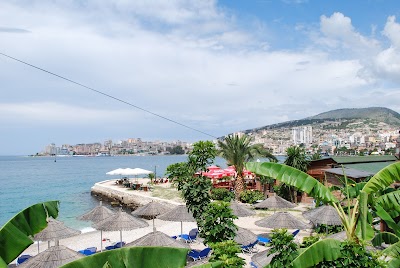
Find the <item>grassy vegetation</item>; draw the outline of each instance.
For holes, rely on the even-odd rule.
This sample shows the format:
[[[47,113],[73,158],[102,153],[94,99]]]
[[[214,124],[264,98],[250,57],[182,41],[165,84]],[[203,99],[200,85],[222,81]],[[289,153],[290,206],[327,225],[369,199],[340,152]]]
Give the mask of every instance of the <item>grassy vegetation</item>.
[[[178,192],[176,188],[172,187],[168,187],[168,188],[161,186],[155,185],[152,194],[153,197],[156,197],[164,199],[171,200],[181,199],[180,193]]]

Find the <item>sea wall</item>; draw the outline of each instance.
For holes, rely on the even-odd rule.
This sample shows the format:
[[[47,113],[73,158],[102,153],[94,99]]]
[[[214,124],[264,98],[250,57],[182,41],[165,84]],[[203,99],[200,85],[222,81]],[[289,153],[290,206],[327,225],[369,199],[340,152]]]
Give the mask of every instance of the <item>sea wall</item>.
[[[91,194],[96,196],[102,199],[102,200],[111,202],[111,204],[116,205],[120,205],[135,209],[140,206],[145,205],[152,201],[156,201],[168,204],[179,205],[180,203],[170,200],[163,199],[156,197],[152,197],[150,192],[144,192],[133,190],[129,190],[125,188],[115,185],[114,180],[112,181],[106,180],[108,181],[97,182],[91,189]]]

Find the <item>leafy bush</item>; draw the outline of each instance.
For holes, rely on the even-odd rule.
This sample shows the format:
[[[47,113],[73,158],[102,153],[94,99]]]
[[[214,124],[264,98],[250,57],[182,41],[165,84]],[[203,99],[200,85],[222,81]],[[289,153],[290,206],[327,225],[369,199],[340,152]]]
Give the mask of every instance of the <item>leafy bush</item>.
[[[374,256],[370,253],[366,251],[364,246],[349,241],[345,241],[340,244],[340,251],[341,255],[338,259],[331,261],[324,261],[315,266],[320,268],[343,267],[375,267],[373,268],[387,267],[383,261],[378,260],[378,258]]]
[[[270,244],[271,248],[268,252],[268,255],[275,254],[270,263],[267,267],[274,268],[288,267],[292,267],[292,262],[298,255],[298,245],[294,242],[294,238],[292,234],[288,233],[286,229],[274,229],[272,235]]]
[[[237,227],[234,223],[233,220],[238,218],[233,214],[228,202],[220,201],[216,201],[209,204],[203,215],[203,220],[202,225],[200,229],[200,234],[204,239],[204,244],[211,243],[221,242],[226,240],[230,240],[234,239],[236,233]]]
[[[211,189],[211,199],[215,200],[219,200],[227,202],[230,202],[234,197],[234,193],[233,193],[228,190],[224,188],[215,188]]]
[[[318,241],[319,241],[320,237],[318,236],[311,236],[307,237],[304,237],[303,240],[302,245],[301,243],[300,248],[306,248],[310,246]]]
[[[240,200],[245,203],[249,203],[252,204],[256,202],[258,200],[262,200],[265,198],[263,193],[259,191],[245,190],[240,194]]]
[[[340,232],[344,230],[344,227],[340,225],[336,226],[321,224],[320,224],[314,228],[315,232],[321,234],[332,234]]]
[[[244,267],[245,263],[243,259],[238,256],[237,254],[241,252],[241,248],[239,246],[236,242],[232,240],[228,240],[228,241],[219,242],[215,243],[211,243],[210,246],[212,249],[212,254],[210,260],[210,262],[216,261],[220,261],[223,263],[222,267],[225,268],[239,268]]]

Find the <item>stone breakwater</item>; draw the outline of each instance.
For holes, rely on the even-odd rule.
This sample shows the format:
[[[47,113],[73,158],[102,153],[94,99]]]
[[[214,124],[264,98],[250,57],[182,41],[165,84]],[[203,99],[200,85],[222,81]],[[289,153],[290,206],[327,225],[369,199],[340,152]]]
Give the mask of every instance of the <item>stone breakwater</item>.
[[[131,208],[133,210],[140,206],[146,205],[148,202],[155,201],[167,204],[180,205],[181,203],[171,200],[158,198],[152,196],[151,192],[147,192],[129,189],[119,185],[115,184],[115,180],[108,180],[96,183],[91,189],[91,194],[103,200],[111,202],[112,205],[121,205],[125,207]]]

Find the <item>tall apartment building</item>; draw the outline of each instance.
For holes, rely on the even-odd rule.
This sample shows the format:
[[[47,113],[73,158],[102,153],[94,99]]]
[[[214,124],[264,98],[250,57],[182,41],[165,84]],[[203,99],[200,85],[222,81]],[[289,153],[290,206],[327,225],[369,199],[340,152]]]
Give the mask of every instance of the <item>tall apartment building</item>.
[[[292,136],[293,144],[298,145],[302,143],[306,145],[308,145],[312,144],[313,139],[312,136],[312,126],[299,126],[301,127],[296,127],[292,128]]]

